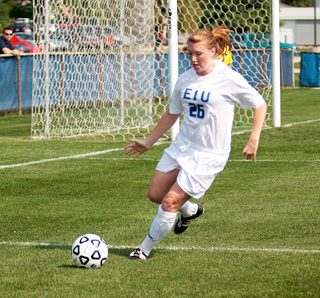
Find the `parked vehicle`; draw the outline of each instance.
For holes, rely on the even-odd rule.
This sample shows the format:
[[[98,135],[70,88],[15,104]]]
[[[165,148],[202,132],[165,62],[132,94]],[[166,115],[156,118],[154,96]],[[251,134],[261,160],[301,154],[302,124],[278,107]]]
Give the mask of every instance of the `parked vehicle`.
[[[126,46],[132,44],[132,39],[127,35],[122,35],[121,37],[120,31],[113,27],[99,27],[88,25],[82,25],[78,23],[62,23],[58,25],[59,27],[54,34],[62,40],[67,40],[70,48],[75,48],[80,50],[87,49],[96,49],[101,47],[121,46],[119,45]]]
[[[48,42],[48,46],[50,51],[63,51],[67,49],[68,47],[68,42],[64,40],[59,38],[54,34],[50,34],[49,37]],[[45,47],[45,36],[43,35],[41,35],[40,41],[40,45],[44,47]]]
[[[10,41],[11,41],[13,46],[17,49],[26,53],[36,53],[43,52],[44,50],[44,48],[40,46],[36,46],[34,42],[31,40],[21,40],[16,37],[15,40],[14,37],[16,36],[13,36]],[[12,42],[12,38],[13,40],[14,38],[14,42]]]
[[[14,21],[10,24],[8,26],[12,28],[14,32],[24,32],[24,27],[29,27],[33,32],[33,21],[27,18],[18,18],[18,19]]]
[[[232,38],[237,41],[242,43],[248,48],[264,48],[268,49],[272,48],[272,37],[268,34],[261,34],[251,33],[249,34],[230,34],[231,38]],[[294,44],[280,43],[280,49],[293,50],[296,56],[297,55],[301,52],[300,51],[298,45]]]
[[[79,34],[78,33],[78,29],[77,31],[76,27],[64,27],[62,28],[58,28],[54,33],[54,35],[57,39],[62,40],[67,43],[67,49],[71,50],[72,49],[80,49],[79,44],[81,44],[81,38]]]
[[[68,42],[60,39],[55,36],[54,34],[50,34],[48,42],[48,46],[50,51],[62,51],[67,49],[68,47]],[[17,32],[16,33],[12,34],[20,39],[18,40],[24,40],[28,42],[30,45],[30,40],[34,45],[35,41],[35,37],[33,33],[29,33]],[[43,48],[45,48],[45,36],[41,34],[39,45]]]
[[[34,34],[32,33],[16,32],[12,34],[14,35],[12,36],[16,36],[21,40],[34,40]]]
[[[102,35],[103,33],[105,43],[109,46],[120,45],[128,46],[133,43],[131,38],[129,37],[131,36],[125,35],[123,33],[122,37],[120,31],[113,27],[104,27]]]
[[[99,37],[99,33],[97,32],[97,28],[86,25],[82,25],[84,26],[78,26],[74,28],[74,32],[75,31],[77,35],[78,43],[80,49],[87,49],[98,48],[100,45]]]

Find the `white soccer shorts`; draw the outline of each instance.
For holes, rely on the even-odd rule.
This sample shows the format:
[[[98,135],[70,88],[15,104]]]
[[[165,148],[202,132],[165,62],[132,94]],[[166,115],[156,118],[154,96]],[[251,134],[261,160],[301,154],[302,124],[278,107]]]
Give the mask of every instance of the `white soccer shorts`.
[[[184,191],[190,196],[196,199],[201,199],[212,184],[218,173],[220,173],[224,168],[227,162],[230,153],[222,153],[211,150],[196,148],[190,144],[186,144],[185,140],[178,136],[175,141],[165,150],[162,157],[157,165],[156,170],[166,173],[171,171],[174,169],[180,169],[177,179],[177,183],[181,188]]]

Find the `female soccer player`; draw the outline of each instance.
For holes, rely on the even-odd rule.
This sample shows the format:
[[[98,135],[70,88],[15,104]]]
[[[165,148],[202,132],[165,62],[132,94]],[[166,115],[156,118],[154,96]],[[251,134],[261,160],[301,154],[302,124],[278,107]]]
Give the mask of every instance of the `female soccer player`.
[[[184,111],[184,116],[178,135],[169,147],[165,149],[163,155],[156,168],[148,190],[148,198],[159,205],[157,214],[144,241],[130,255],[131,259],[146,260],[154,246],[164,238],[174,225],[178,211],[181,212],[174,229],[175,234],[179,234],[185,231],[193,220],[203,214],[204,208],[200,205],[189,201],[190,198],[201,199],[212,184],[217,174],[223,170],[227,162],[231,148],[231,137],[235,105],[238,101],[243,108],[254,108],[253,128],[248,141],[242,153],[248,159],[255,160],[261,132],[265,118],[267,106],[261,95],[238,73],[232,70],[217,57],[223,54],[224,49],[231,46],[227,29],[218,28],[213,31],[201,29],[192,34],[188,39],[188,54],[192,67],[180,76],[173,92],[169,108],[163,115],[154,129],[145,140],[129,139],[131,143],[124,148],[129,156],[133,155],[137,158],[146,151],[171,127]]]

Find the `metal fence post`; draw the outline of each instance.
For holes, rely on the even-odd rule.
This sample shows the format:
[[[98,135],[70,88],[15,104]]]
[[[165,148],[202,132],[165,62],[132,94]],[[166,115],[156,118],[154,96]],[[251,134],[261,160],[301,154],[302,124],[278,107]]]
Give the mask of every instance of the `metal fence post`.
[[[21,60],[20,56],[17,56],[17,65],[18,81],[18,107],[19,115],[22,115],[21,100],[21,65],[20,60],[21,62],[20,58]]]

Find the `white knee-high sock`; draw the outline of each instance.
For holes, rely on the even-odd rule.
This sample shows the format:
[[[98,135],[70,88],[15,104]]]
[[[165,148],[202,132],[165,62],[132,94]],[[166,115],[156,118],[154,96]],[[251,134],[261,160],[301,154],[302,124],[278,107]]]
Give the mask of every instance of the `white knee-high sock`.
[[[181,207],[179,211],[181,212],[183,216],[191,216],[195,214],[197,212],[198,208],[198,204],[194,203],[189,202],[191,201],[186,201],[186,203]]]
[[[177,216],[177,212],[167,212],[162,210],[162,206],[160,204],[157,215],[153,221],[149,231],[148,235],[139,247],[146,255],[149,255],[154,246],[162,240],[168,233],[172,228],[175,222],[176,216]]]

